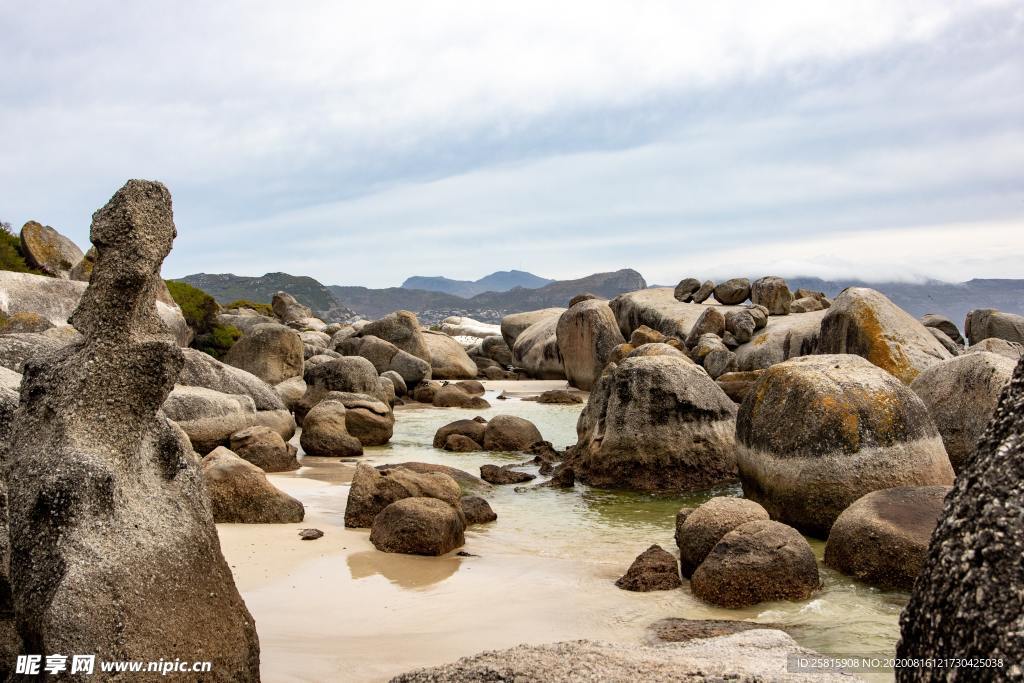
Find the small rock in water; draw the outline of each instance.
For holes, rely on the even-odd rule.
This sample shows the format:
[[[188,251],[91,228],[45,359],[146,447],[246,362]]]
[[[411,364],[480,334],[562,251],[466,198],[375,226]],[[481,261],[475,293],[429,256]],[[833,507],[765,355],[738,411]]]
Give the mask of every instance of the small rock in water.
[[[299,536],[301,540],[315,540],[320,538],[324,536],[324,532],[318,529],[312,528],[304,529],[299,531]]]
[[[644,592],[659,590],[670,590],[680,587],[682,583],[676,558],[658,545],[653,545],[636,558],[623,577],[616,581],[616,586],[625,590]]]
[[[478,557],[480,556],[466,551],[458,551],[455,555],[462,557]]]
[[[523,472],[512,470],[507,467],[501,467],[491,464],[484,464],[480,469],[482,479],[492,484],[512,484],[523,483],[534,479],[535,475]]]

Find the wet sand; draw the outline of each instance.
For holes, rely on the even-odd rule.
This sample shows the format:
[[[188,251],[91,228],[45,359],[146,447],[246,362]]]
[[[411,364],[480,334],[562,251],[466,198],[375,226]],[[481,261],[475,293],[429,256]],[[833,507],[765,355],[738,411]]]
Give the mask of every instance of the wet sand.
[[[380,553],[368,542],[368,531],[343,528],[343,513],[355,460],[308,458],[298,472],[270,475],[274,483],[306,504],[306,520],[298,525],[218,525],[224,552],[258,628],[265,681],[383,681],[402,671],[449,661],[487,649],[584,638],[630,643],[649,641],[648,625],[664,617],[727,618],[784,624],[801,643],[819,650],[869,652],[883,651],[894,643],[896,618],[906,596],[875,592],[832,573],[826,574],[826,591],[805,604],[773,603],[739,611],[708,607],[692,597],[687,589],[643,594],[618,590],[613,584],[636,555],[655,542],[671,550],[673,517],[681,499],[598,492],[579,486],[574,492],[547,490],[516,493],[512,487],[497,487],[486,495],[499,516],[498,522],[467,529],[465,550],[477,557],[424,558]],[[388,447],[369,449],[362,460],[376,464],[414,460],[445,463],[477,475],[479,463],[523,460],[522,456],[481,453],[453,455],[429,447],[435,428],[475,412],[426,407],[398,410],[395,438]],[[480,414],[515,413],[536,421],[544,436],[560,448],[572,441],[579,406],[544,406],[520,400],[494,400],[499,391],[527,395],[565,386],[564,382],[490,382],[487,397],[493,408]],[[326,535],[317,541],[299,541],[299,528],[320,528]],[[831,624],[841,625],[831,636],[826,632]],[[814,544],[819,557],[824,544]]]

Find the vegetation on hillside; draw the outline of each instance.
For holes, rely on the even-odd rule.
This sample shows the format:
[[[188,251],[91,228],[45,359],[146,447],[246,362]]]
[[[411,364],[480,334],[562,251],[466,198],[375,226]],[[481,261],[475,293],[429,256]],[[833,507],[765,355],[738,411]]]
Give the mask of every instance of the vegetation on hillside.
[[[43,275],[41,271],[31,268],[27,263],[22,251],[20,238],[12,230],[10,223],[0,220],[0,270]]]
[[[216,321],[220,307],[212,297],[202,290],[183,282],[173,281],[166,281],[171,296],[181,309],[187,323],[194,333],[192,347],[204,352],[216,358],[221,358],[241,336],[241,332],[235,327],[222,325]]]
[[[273,310],[272,305],[268,303],[258,303],[245,299],[241,299],[230,302],[223,307],[227,309],[244,308],[254,309],[256,312],[269,317],[275,317]]]

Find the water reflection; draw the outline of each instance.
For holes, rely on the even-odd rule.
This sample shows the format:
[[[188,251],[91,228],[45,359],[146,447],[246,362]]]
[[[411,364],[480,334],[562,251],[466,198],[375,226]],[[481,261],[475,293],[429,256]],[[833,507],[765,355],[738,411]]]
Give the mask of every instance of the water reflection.
[[[377,575],[381,575],[393,584],[406,589],[423,589],[445,581],[459,570],[462,560],[457,557],[422,557],[378,552],[374,550],[351,554],[347,558],[347,565],[352,578],[357,580]]]

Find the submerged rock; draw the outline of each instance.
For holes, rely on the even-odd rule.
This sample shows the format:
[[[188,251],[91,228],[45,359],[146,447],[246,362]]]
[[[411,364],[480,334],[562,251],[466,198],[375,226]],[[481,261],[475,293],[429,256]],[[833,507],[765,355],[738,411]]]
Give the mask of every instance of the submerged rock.
[[[480,467],[481,478],[488,483],[498,485],[502,485],[523,483],[536,479],[535,475],[510,469],[510,466],[499,466],[492,464],[485,464]]]
[[[210,681],[259,681],[259,645],[254,623],[237,590],[223,556],[195,457],[184,434],[158,412],[184,365],[183,354],[157,315],[155,300],[161,284],[158,272],[175,236],[169,192],[160,183],[131,180],[93,218],[91,237],[99,252],[92,278],[71,320],[83,336],[57,353],[38,356],[25,364],[24,393],[10,440],[10,488],[11,588],[19,633],[33,653],[93,653],[101,660],[211,660]]]
[[[1024,565],[1021,561],[1024,532],[1024,370],[1024,362],[1020,362],[974,455],[959,473],[932,538],[924,566],[915,583],[910,601],[901,616],[901,636],[896,657],[941,658],[951,655],[967,658],[1001,658],[1012,668],[1024,660],[1024,640],[1015,626],[1024,612]],[[952,670],[917,667],[897,669],[897,681],[929,681],[948,680]],[[956,669],[957,679],[972,680],[979,669]],[[991,668],[993,680],[1005,673]]]
[[[655,544],[649,548],[637,557],[623,576],[616,581],[616,586],[624,590],[640,592],[647,592],[661,590],[670,590],[679,588],[682,584],[676,559],[672,554]]]
[[[521,417],[509,415],[496,415],[485,425],[483,443],[484,447],[490,451],[523,451],[533,444],[543,440],[540,432],[532,422]]]
[[[733,620],[666,618],[652,624],[649,629],[660,642],[680,643],[729,635],[752,630],[771,629],[775,626],[752,622]]]
[[[484,498],[477,496],[463,496],[460,502],[462,510],[468,525],[480,524],[492,522],[497,520],[497,516],[489,504]]]

